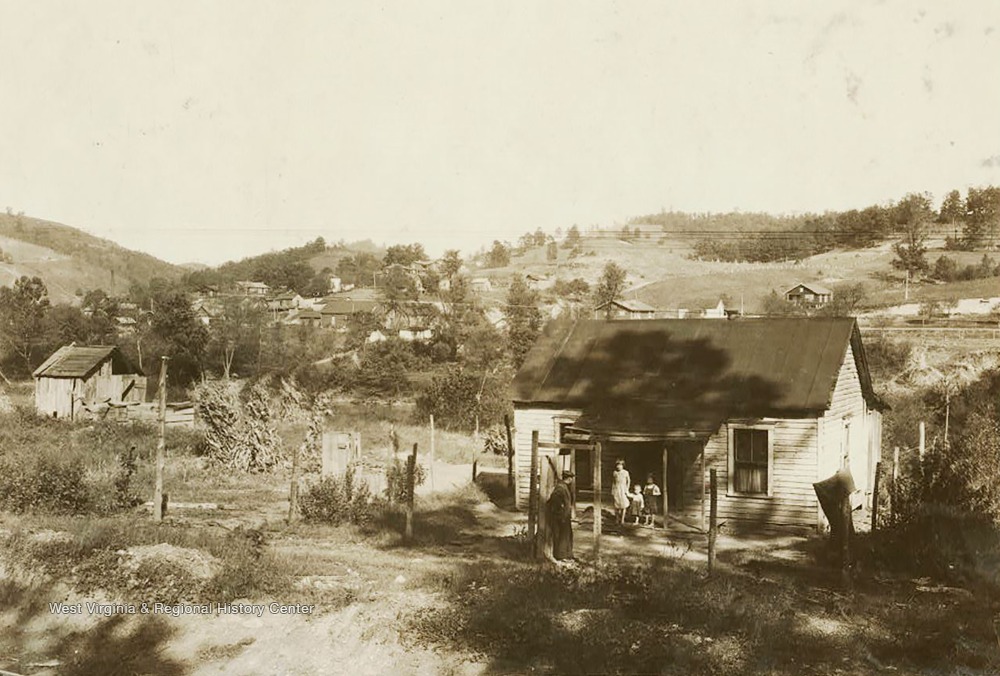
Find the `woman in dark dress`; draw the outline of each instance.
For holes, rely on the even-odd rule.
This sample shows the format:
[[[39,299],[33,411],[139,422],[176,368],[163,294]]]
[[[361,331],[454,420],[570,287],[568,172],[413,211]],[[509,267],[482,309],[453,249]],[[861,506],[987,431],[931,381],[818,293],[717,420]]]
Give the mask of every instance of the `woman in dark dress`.
[[[572,498],[569,486],[574,476],[573,472],[567,471],[562,474],[562,480],[555,485],[552,492],[547,501],[547,515],[553,543],[553,557],[557,560],[573,559],[573,536],[571,519],[572,509]]]

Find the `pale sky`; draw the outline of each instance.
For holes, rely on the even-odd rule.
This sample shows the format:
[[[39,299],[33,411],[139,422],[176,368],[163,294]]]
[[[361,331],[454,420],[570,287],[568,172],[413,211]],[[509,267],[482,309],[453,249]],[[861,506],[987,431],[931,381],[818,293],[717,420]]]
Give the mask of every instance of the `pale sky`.
[[[173,262],[215,263],[324,236],[328,240],[422,241],[433,254],[452,247],[470,251],[495,238],[513,239],[528,230],[609,223],[660,210],[792,212],[861,207],[925,189],[939,197],[949,189],[1000,183],[1000,2],[644,2],[478,2],[155,1],[0,1],[0,206],[85,229]]]

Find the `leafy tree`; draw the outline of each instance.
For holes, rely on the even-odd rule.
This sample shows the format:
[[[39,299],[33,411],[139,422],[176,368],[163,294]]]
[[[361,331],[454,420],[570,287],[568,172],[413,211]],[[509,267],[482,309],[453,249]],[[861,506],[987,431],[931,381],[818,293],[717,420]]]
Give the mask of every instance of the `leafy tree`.
[[[590,286],[583,278],[575,278],[568,281],[561,279],[557,279],[553,286],[554,293],[562,297],[580,297],[584,296],[590,292]]]
[[[929,265],[926,259],[926,249],[927,226],[932,216],[930,195],[926,194],[909,194],[897,204],[896,211],[896,222],[901,231],[902,239],[892,246],[896,257],[891,264],[897,269],[906,271],[908,275],[916,275],[927,270]]]
[[[506,267],[510,264],[511,256],[511,247],[507,243],[494,240],[492,247],[487,254],[486,261],[487,267],[494,268]]]
[[[977,189],[969,188],[966,201],[966,211],[965,226],[963,230],[963,244],[966,249],[974,249],[982,245],[987,238],[992,242],[995,237],[998,220],[1000,216],[1000,188],[990,187]]]
[[[346,257],[339,260],[336,269],[337,276],[346,284],[369,287],[374,284],[375,274],[381,270],[382,264],[374,255],[368,252],[359,252],[351,256]]]
[[[458,274],[463,264],[459,251],[453,249],[445,251],[444,255],[441,261],[441,273],[444,278],[449,280]]]
[[[828,316],[835,316],[839,317],[852,316],[858,312],[867,300],[867,293],[863,283],[858,283],[841,285],[833,289],[833,300],[820,308],[818,314]]]
[[[386,269],[381,281],[381,292],[388,305],[417,300],[419,296],[418,278],[403,266],[394,264]]]
[[[416,414],[421,420],[434,413],[435,419],[444,428],[470,431],[476,428],[478,422],[479,427],[488,427],[500,423],[510,407],[507,385],[509,381],[509,373],[475,372],[454,367],[443,374],[435,377],[416,397]]]
[[[613,262],[608,262],[605,266],[602,274],[594,293],[594,300],[595,308],[607,304],[606,317],[610,318],[612,311],[610,303],[620,298],[625,287],[626,279],[626,271]]]
[[[14,282],[13,287],[0,286],[0,343],[15,354],[21,360],[26,370],[31,371],[33,348],[42,327],[43,320],[49,308],[49,302],[45,285],[39,277],[22,276]]]
[[[961,193],[957,190],[952,190],[944,199],[940,208],[938,218],[939,223],[954,225],[965,220],[966,210],[965,203],[962,198]]]
[[[581,240],[581,234],[577,225],[575,224],[568,229],[563,245],[564,248],[573,248],[580,244]]]
[[[165,355],[171,358],[171,373],[177,385],[185,386],[201,376],[208,339],[208,331],[195,315],[187,298],[184,294],[174,291],[152,299],[155,309],[152,313],[150,324],[150,334],[154,356]]]
[[[527,352],[535,342],[541,330],[542,318],[538,305],[539,299],[537,292],[530,289],[524,277],[518,274],[513,279],[508,292],[504,309],[506,319],[507,347],[511,362],[515,369],[520,367]]]
[[[383,269],[396,264],[403,266],[409,266],[419,261],[427,259],[427,255],[422,244],[416,243],[404,245],[393,245],[388,248],[382,262]]]
[[[258,354],[265,317],[262,307],[242,298],[229,296],[223,299],[220,313],[213,319],[210,329],[210,354],[219,363],[223,375],[226,379],[230,377],[234,363],[244,372],[243,366],[250,366]]]

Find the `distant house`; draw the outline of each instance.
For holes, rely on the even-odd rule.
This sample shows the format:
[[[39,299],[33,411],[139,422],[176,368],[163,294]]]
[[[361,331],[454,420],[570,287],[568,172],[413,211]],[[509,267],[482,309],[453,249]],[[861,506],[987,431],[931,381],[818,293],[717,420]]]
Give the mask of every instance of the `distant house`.
[[[262,282],[250,281],[238,281],[235,283],[238,290],[245,295],[250,296],[267,296],[270,292],[270,287],[266,284]]]
[[[340,277],[332,276],[329,280],[329,291],[332,293],[340,293],[343,288],[342,280]]]
[[[720,299],[717,305],[712,308],[707,308],[702,311],[701,316],[702,318],[723,319],[727,317],[727,313],[724,302]]]
[[[379,306],[377,302],[372,300],[353,300],[349,298],[328,301],[319,311],[323,319],[323,325],[339,329],[346,329],[351,318],[362,313],[374,313]]]
[[[292,292],[287,292],[274,296],[268,300],[268,308],[273,312],[286,312],[292,310],[297,309],[302,305],[303,299],[299,294]]]
[[[539,291],[551,289],[555,285],[555,280],[546,275],[527,274],[526,277],[527,284],[530,289]]]
[[[785,292],[784,296],[787,301],[793,303],[800,305],[810,305],[814,306],[823,305],[830,302],[833,297],[833,292],[825,287],[811,283],[800,283]]]
[[[493,286],[489,278],[483,277],[478,277],[470,279],[470,287],[474,292],[483,293],[492,291]]]
[[[306,308],[306,309],[291,310],[282,322],[283,324],[300,326],[319,327],[324,326],[324,319],[322,314],[318,311]]]
[[[423,342],[430,341],[434,335],[433,329],[429,328],[416,328],[410,329],[400,329],[397,336],[402,340],[408,342]]]
[[[597,306],[594,311],[594,319],[653,319],[656,315],[656,309],[653,307],[639,300],[614,300]]]
[[[876,463],[880,460],[883,404],[874,393],[860,330],[852,318],[784,318],[720,321],[701,319],[664,319],[640,322],[595,320],[551,324],[527,356],[513,383],[516,505],[523,510],[528,504],[533,433],[543,443],[595,438],[602,442],[601,481],[596,485],[590,451],[544,451],[554,465],[575,469],[577,488],[584,501],[600,485],[606,506],[610,501],[611,476],[616,458],[622,458],[635,481],[652,474],[663,489],[669,522],[683,528],[704,528],[710,473],[718,474],[718,513],[729,529],[786,527],[813,528],[827,525],[812,485],[846,469],[853,475],[856,491],[851,496],[855,509],[870,507]]]
[[[146,379],[116,346],[79,346],[71,344],[59,349],[33,372],[35,383],[35,405],[38,413],[47,417],[64,418],[73,420],[81,418],[86,412],[101,405],[142,402],[145,396]]]

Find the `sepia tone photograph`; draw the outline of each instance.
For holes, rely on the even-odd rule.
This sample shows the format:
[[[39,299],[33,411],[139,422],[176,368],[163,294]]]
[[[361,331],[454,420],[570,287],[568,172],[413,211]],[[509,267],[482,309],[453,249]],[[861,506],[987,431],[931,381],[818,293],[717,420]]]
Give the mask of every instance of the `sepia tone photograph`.
[[[0,0],[0,532],[0,676],[543,675],[1000,675],[1000,4],[903,2],[455,1]]]

